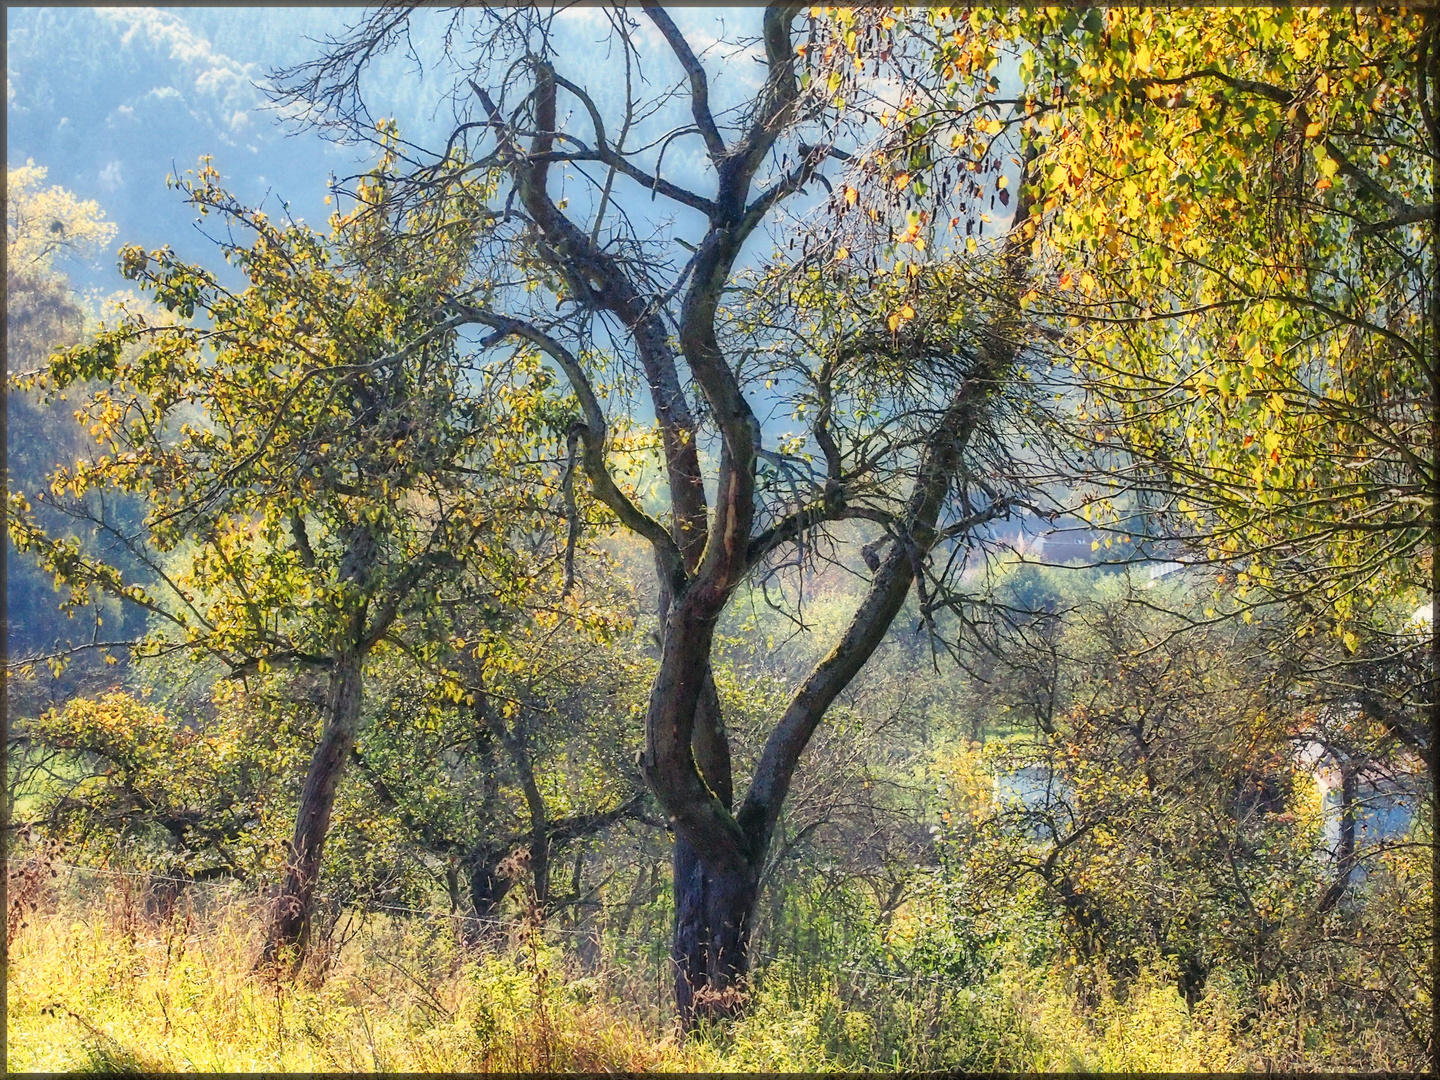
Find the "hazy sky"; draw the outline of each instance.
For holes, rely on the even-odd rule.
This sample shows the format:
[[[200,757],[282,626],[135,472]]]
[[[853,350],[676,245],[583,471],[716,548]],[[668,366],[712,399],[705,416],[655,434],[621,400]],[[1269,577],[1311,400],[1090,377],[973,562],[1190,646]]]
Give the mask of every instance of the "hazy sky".
[[[354,173],[369,161],[364,151],[323,141],[313,133],[287,134],[256,85],[273,69],[308,59],[320,50],[314,39],[339,32],[361,12],[355,8],[46,8],[7,9],[7,160],[13,166],[30,160],[49,169],[49,181],[98,201],[119,228],[117,243],[136,242],[150,249],[167,243],[188,256],[211,262],[188,209],[164,184],[168,173],[193,169],[202,154],[212,155],[225,183],[243,200],[285,197],[295,215],[318,225],[328,215],[323,200],[328,176]],[[437,81],[421,78],[398,57],[381,66],[370,86],[376,114],[397,116],[406,136],[436,130]],[[720,33],[759,22],[759,10],[725,11],[681,8],[673,13],[701,53]],[[711,53],[718,107],[732,94],[747,98],[758,83],[759,66],[741,54],[722,59]],[[593,62],[595,79],[587,83],[603,105],[622,90],[601,74],[604,53],[573,49],[571,72],[583,76]],[[566,29],[583,44],[600,40],[606,28],[600,8],[570,11]],[[69,267],[78,283],[110,289],[120,284],[109,256],[95,267]],[[665,175],[682,179],[700,163],[697,147],[685,148],[682,140],[666,158]],[[420,37],[438,37],[439,15],[425,12],[432,33]],[[641,34],[655,33],[644,19]]]

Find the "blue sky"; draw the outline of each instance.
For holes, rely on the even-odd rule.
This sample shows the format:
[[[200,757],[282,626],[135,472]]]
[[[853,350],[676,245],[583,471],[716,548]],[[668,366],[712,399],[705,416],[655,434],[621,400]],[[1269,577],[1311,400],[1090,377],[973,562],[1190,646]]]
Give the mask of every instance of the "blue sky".
[[[362,172],[374,158],[369,147],[342,146],[281,123],[260,87],[271,71],[315,58],[324,48],[316,39],[340,34],[365,13],[362,8],[8,8],[7,12],[7,160],[13,167],[31,160],[49,170],[48,181],[98,203],[118,230],[113,248],[90,265],[64,267],[77,287],[104,295],[126,288],[112,249],[132,242],[150,250],[169,244],[184,259],[227,273],[211,241],[197,226],[195,214],[166,183],[167,174],[195,169],[202,155],[211,155],[225,185],[242,200],[277,215],[284,198],[294,218],[321,227],[332,209],[324,204],[329,178]],[[679,9],[670,13],[711,72],[711,103],[723,127],[727,108],[750,101],[764,78],[758,47],[738,48],[720,41],[759,36],[761,9]],[[612,138],[621,126],[625,81],[604,8],[584,7],[566,10],[556,30],[564,72],[594,96]],[[441,103],[452,77],[417,73],[402,53],[376,63],[365,94],[373,115],[395,117],[405,138],[438,149],[451,129],[452,114]],[[631,217],[642,235],[675,235],[698,243],[705,229],[701,215],[621,180],[610,205]],[[713,190],[714,176],[697,136],[666,144],[662,172],[666,178],[705,195]],[[635,33],[646,64],[644,93],[654,93],[681,80],[680,68],[650,20],[638,18]],[[687,100],[678,96],[635,127],[630,145],[659,142],[657,135],[690,122]],[[448,19],[442,12],[422,10],[411,20],[420,55],[433,59]],[[581,217],[596,192],[567,170],[556,170],[557,195],[575,200]],[[591,139],[589,121],[571,101],[560,123]],[[745,263],[768,256],[771,244],[757,235]],[[677,266],[688,253],[672,245]],[[653,169],[654,149],[640,163]]]
[[[7,9],[7,162],[16,166],[29,159],[49,169],[49,181],[98,202],[118,228],[117,243],[138,243],[150,249],[167,243],[188,257],[212,262],[190,212],[164,182],[168,173],[193,169],[202,154],[211,154],[227,185],[246,201],[286,198],[296,216],[317,224],[328,216],[323,200],[330,174],[347,175],[366,166],[367,151],[326,142],[311,132],[293,133],[280,124],[257,85],[271,69],[301,62],[320,51],[313,39],[340,32],[362,12],[357,8],[44,8]],[[406,136],[433,135],[444,121],[433,114],[440,86],[395,58],[379,66],[371,85],[376,114],[397,116]],[[755,9],[725,12],[681,8],[673,14],[701,53],[723,30],[759,22]],[[716,105],[750,95],[758,82],[756,66],[737,55],[718,65],[715,81]],[[68,268],[78,284],[110,290],[121,284],[109,256],[92,266]],[[594,42],[604,35],[604,13],[591,7],[566,14],[567,32]],[[682,179],[701,163],[696,145],[692,164],[680,146],[665,160],[666,175]],[[603,107],[622,90],[599,77],[590,87]],[[425,12],[421,37],[438,37],[438,15]]]

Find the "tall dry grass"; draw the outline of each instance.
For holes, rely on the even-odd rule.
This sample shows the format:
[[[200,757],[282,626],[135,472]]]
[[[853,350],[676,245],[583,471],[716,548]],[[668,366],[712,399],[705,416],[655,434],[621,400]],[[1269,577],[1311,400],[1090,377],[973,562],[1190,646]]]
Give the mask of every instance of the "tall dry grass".
[[[234,890],[184,892],[168,906],[139,880],[122,875],[99,887],[52,891],[12,940],[7,978],[8,1070],[32,1072],[84,1070],[199,1071],[638,1071],[712,1068],[715,1057],[648,1028],[641,1009],[628,1006],[606,987],[603,974],[577,978],[558,949],[529,934],[502,950],[482,953],[461,949],[449,919],[373,916],[320,944],[294,981],[277,981],[253,972],[258,900]]]
[[[12,1071],[219,1071],[232,1072],[804,1071],[962,1067],[986,1070],[1206,1071],[1236,1067],[1231,1025],[1219,1004],[1190,1012],[1164,980],[1140,981],[1123,1004],[1112,999],[1082,1010],[1057,975],[1012,964],[982,986],[956,987],[935,980],[862,986],[858,976],[790,960],[769,963],[757,974],[750,1011],[734,1024],[682,1037],[669,1019],[659,975],[601,960],[588,966],[541,933],[522,929],[489,951],[466,949],[447,917],[347,916],[327,928],[296,980],[274,981],[253,972],[259,899],[236,888],[192,888],[179,894],[127,874],[104,878],[63,874],[42,891],[12,942],[8,972],[8,1069]]]

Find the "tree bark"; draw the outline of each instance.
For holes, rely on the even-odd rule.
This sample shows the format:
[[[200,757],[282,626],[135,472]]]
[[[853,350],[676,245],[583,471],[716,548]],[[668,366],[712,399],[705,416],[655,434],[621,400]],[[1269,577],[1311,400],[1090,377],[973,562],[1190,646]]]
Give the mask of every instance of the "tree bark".
[[[695,846],[677,831],[672,857],[675,907],[672,959],[675,969],[675,999],[679,1013],[688,1025],[698,1018],[732,1013],[740,1002],[738,987],[748,968],[744,939],[752,919],[756,892],[752,883],[747,890],[743,874],[720,878],[708,871]],[[733,801],[733,783],[728,742],[713,674],[707,672],[697,707],[691,746],[698,769],[717,799],[729,810]]]
[[[705,1020],[715,1020],[735,1015],[745,1003],[744,983],[749,969],[748,941],[758,892],[755,873],[731,870],[708,871],[694,847],[677,837],[674,854],[674,876],[676,919],[672,958],[676,966],[675,997],[677,1008],[686,1027]]]
[[[502,872],[499,865],[511,854],[507,849],[496,850],[486,847],[477,848],[469,868],[469,878],[471,898],[476,920],[475,933],[467,940],[471,943],[498,940],[503,934],[502,904],[513,884],[513,879]]]
[[[1344,897],[1349,888],[1356,863],[1356,837],[1357,765],[1349,761],[1337,761],[1341,774],[1341,800],[1339,810],[1339,826],[1338,845],[1334,859],[1336,870],[1335,879],[1322,897],[1318,906],[1318,913],[1324,914],[1336,906]]]
[[[325,728],[312,757],[300,799],[294,833],[287,854],[285,876],[271,911],[261,963],[274,965],[284,953],[293,953],[296,964],[303,958],[311,927],[311,908],[337,789],[355,741],[363,696],[362,661],[358,654],[338,658],[330,678],[325,709]]]

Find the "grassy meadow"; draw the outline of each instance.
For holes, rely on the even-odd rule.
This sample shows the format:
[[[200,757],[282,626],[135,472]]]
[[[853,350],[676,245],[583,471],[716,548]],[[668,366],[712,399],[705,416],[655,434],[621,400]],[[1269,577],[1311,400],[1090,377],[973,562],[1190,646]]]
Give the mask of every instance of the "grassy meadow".
[[[1122,1002],[1107,994],[1082,1006],[1060,973],[1010,965],[982,986],[948,987],[938,980],[886,980],[858,972],[826,974],[795,957],[771,961],[760,971],[749,1013],[731,1024],[682,1036],[672,1020],[659,969],[646,972],[602,958],[587,965],[557,934],[521,928],[505,942],[466,950],[449,917],[370,914],[360,923],[343,918],[294,980],[272,980],[254,972],[256,900],[235,888],[193,889],[165,910],[131,877],[76,874],[61,866],[14,934],[7,973],[7,1068],[11,1071],[442,1071],[788,1071],[925,1068],[958,1063],[981,1069],[1068,1071],[1226,1070],[1246,1063],[1221,995],[1188,1010],[1170,983],[1141,976]]]

